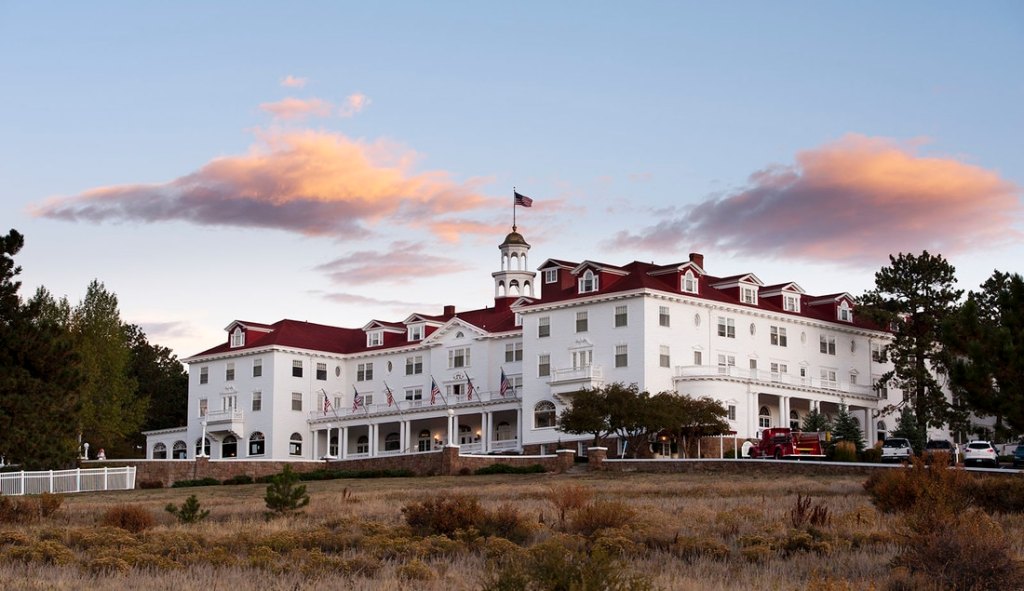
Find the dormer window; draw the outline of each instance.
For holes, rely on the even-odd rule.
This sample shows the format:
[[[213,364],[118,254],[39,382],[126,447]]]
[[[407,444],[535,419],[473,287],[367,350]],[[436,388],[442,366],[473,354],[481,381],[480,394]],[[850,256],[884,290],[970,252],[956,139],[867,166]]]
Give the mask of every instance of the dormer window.
[[[794,295],[784,294],[783,296],[784,310],[790,312],[800,312],[800,300],[799,296]]]
[[[696,277],[692,271],[687,271],[682,278],[682,285],[681,290],[686,293],[692,293],[694,294],[698,293],[698,285]]]
[[[578,287],[579,293],[588,293],[598,291],[598,278],[592,271],[588,269],[579,280]]]
[[[379,330],[367,332],[367,347],[374,347],[382,345],[383,339],[383,332]]]
[[[545,269],[543,275],[545,284],[557,283],[558,279],[558,268],[551,268],[549,269]]]
[[[232,332],[230,336],[230,347],[232,348],[244,346],[245,342],[245,334],[241,328],[236,328]]]
[[[418,341],[424,339],[424,325],[420,324],[416,324],[408,326],[408,341]]]
[[[741,284],[740,291],[741,301],[746,304],[757,305],[757,291],[756,287],[742,286]]]
[[[843,301],[840,305],[838,309],[838,318],[840,321],[851,322],[853,321],[852,309],[850,307],[848,301]]]

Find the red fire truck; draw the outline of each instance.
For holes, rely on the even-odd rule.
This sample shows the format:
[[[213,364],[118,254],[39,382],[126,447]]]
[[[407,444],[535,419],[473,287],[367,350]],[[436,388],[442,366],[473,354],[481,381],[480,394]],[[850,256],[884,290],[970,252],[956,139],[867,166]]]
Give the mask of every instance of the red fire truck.
[[[795,431],[789,428],[769,428],[763,430],[761,439],[750,448],[750,456],[754,458],[797,459],[803,458],[814,459],[824,459],[825,455],[823,449],[822,442],[827,440],[827,434],[819,432],[809,432]]]

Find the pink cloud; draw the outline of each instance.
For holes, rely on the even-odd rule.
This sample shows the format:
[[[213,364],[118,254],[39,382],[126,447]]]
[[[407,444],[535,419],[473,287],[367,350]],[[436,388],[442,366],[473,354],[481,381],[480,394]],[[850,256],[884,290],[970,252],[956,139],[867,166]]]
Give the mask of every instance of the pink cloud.
[[[288,75],[279,82],[282,87],[293,88],[303,88],[307,82],[307,78],[296,77],[292,75]]]
[[[334,108],[331,103],[318,98],[302,99],[289,97],[273,103],[261,103],[260,109],[273,115],[276,119],[289,120],[302,120],[312,117],[328,117]]]
[[[742,254],[793,257],[855,265],[874,265],[897,252],[918,252],[925,249],[947,255],[1020,240],[1012,225],[1021,219],[1021,188],[991,171],[950,158],[923,157],[916,154],[917,145],[901,145],[889,139],[852,134],[821,147],[799,152],[794,166],[769,166],[750,175],[748,188],[710,198],[679,215],[636,232],[621,231],[611,243],[616,247],[634,246],[648,249],[717,248]]]
[[[339,110],[339,115],[343,117],[351,117],[363,110],[367,106],[372,103],[371,99],[365,95],[360,93],[355,93],[347,97],[344,105]]]
[[[317,266],[315,270],[325,272],[333,282],[345,284],[398,283],[407,283],[410,277],[427,277],[460,272],[465,270],[465,265],[456,260],[446,257],[428,254],[428,250],[423,245],[404,242],[396,242],[391,245],[389,251],[358,251]]]
[[[479,181],[455,182],[446,171],[412,172],[418,154],[399,145],[381,141],[370,143],[353,140],[339,134],[313,131],[293,132],[264,133],[248,154],[215,159],[194,172],[165,183],[145,185],[117,185],[92,189],[72,197],[52,199],[30,210],[34,216],[73,221],[98,222],[152,222],[183,221],[199,225],[277,229],[306,235],[334,237],[342,241],[367,236],[370,227],[385,220],[390,228],[399,226],[428,228],[450,216],[496,205],[475,190]]]

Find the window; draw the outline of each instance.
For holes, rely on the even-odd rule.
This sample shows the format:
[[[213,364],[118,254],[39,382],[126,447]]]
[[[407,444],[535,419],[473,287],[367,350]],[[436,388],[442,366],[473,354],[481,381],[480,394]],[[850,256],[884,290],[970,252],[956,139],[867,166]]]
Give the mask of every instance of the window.
[[[237,457],[237,438],[233,435],[229,435],[224,438],[221,447],[221,456],[224,458],[230,458]]]
[[[165,443],[156,443],[153,448],[153,459],[167,459],[167,449]]]
[[[772,326],[770,328],[770,341],[772,345],[783,347],[786,347],[788,343],[786,328],[782,327]]]
[[[783,297],[784,310],[790,312],[800,312],[800,300],[799,296],[794,295],[790,295],[784,294]]]
[[[542,354],[538,356],[538,377],[544,377],[550,375],[550,354]]]
[[[668,306],[659,306],[659,325],[665,327],[670,327],[670,312]]]
[[[316,379],[318,380],[325,381],[327,378],[327,363],[316,363]]]
[[[521,313],[517,312],[516,311],[514,318],[514,325],[518,327],[521,327],[523,322],[523,317]]]
[[[666,368],[670,367],[670,350],[669,346],[663,346],[660,346],[659,355],[659,361],[660,367]]]
[[[852,386],[857,384],[857,376],[858,374],[852,371],[849,375],[849,382]]]
[[[684,275],[682,281],[682,291],[688,293],[698,293],[697,282],[695,275],[692,271],[687,271]]]
[[[299,377],[299,378],[303,377],[303,362],[300,360],[293,360],[292,367],[292,376],[295,377]]]
[[[727,416],[728,420],[732,421],[736,421],[736,405],[730,404],[727,408]]]
[[[578,311],[576,314],[576,333],[588,331],[588,311]]]
[[[453,368],[470,367],[470,348],[458,348],[456,349],[452,349],[448,351],[448,366],[451,370]]]
[[[550,428],[556,426],[556,409],[554,404],[549,401],[541,401],[536,404],[534,411],[534,422],[535,428]]]
[[[249,439],[249,455],[263,455],[265,452],[265,438],[262,432],[257,431],[252,433]]]
[[[549,269],[545,269],[543,273],[544,281],[545,284],[550,284],[558,282],[558,268],[551,268]]]
[[[718,336],[730,338],[735,338],[735,324],[733,318],[718,317]]]
[[[784,363],[775,362],[771,362],[770,367],[773,380],[779,380],[783,374],[788,374],[788,365]]]
[[[746,304],[755,305],[757,304],[757,289],[753,287],[740,286],[741,301]]]
[[[423,389],[418,387],[416,388],[409,388],[405,389],[405,400],[410,402],[417,401],[421,401],[423,398]]]
[[[257,358],[253,360],[252,377],[262,377],[262,359]]]
[[[244,333],[240,328],[236,328],[231,334],[230,345],[233,348],[243,346],[245,342]]]
[[[384,441],[384,451],[401,451],[400,434],[396,432],[391,432],[386,435]]]
[[[234,411],[237,407],[237,395],[226,395],[222,397],[222,411]]]
[[[454,384],[447,384],[445,388],[446,388],[446,394],[447,398],[453,400],[458,399],[466,394],[466,384],[462,383],[456,383]]]
[[[760,428],[771,428],[771,415],[770,410],[766,407],[762,406],[759,411],[758,424]]]
[[[592,349],[580,349],[572,351],[572,366],[574,370],[586,368],[591,366],[593,361],[593,353]]]
[[[694,365],[698,366],[702,365],[702,352],[700,351],[694,351],[693,362],[694,360]]]
[[[823,354],[836,355],[836,340],[834,336],[820,335],[820,352]]]
[[[593,292],[598,290],[598,278],[592,271],[588,269],[579,280],[578,289],[579,293],[586,293]]]
[[[615,310],[614,327],[626,327],[628,324],[628,317],[627,306],[623,305],[619,305],[621,306],[616,306]]]
[[[799,415],[797,411],[790,411],[790,416],[789,425],[791,430],[795,431],[800,429],[800,419]]]
[[[226,363],[225,380],[228,381],[233,381],[235,376],[235,366],[233,362]]]
[[[254,391],[252,394],[251,407],[252,411],[262,411],[262,391]]]
[[[195,451],[195,456],[209,457],[211,449],[211,440],[208,438],[201,438],[196,440]]]
[[[302,411],[302,407],[303,399],[302,393],[297,392],[293,392],[291,402],[291,409],[294,411]]]
[[[550,335],[550,317],[540,317],[538,320],[538,338],[549,337]]]
[[[369,440],[367,436],[363,435],[358,437],[356,445],[356,454],[365,454],[369,453]]]
[[[836,371],[834,369],[824,368],[820,368],[821,387],[835,389],[837,385]]]
[[[523,343],[509,343],[505,345],[505,362],[509,363],[523,360]]]
[[[423,370],[423,361],[422,356],[418,355],[416,356],[411,356],[406,358],[405,375],[415,375],[422,374]]]
[[[372,361],[367,363],[362,363],[357,365],[357,381],[371,381],[373,378],[373,365]]]
[[[178,440],[174,443],[172,447],[172,459],[187,459],[187,444],[183,441]]]
[[[615,350],[615,367],[628,367],[628,349],[627,345],[623,344],[621,345],[616,345]]]
[[[853,322],[852,311],[847,301],[843,301],[840,305],[838,311],[838,318],[840,321]]]
[[[879,343],[871,343],[871,353],[872,361],[882,363],[887,362],[887,355],[886,348],[883,344]]]
[[[882,381],[881,376],[874,376],[874,389],[876,393],[880,398],[888,398],[888,391],[887,382]]]
[[[295,456],[302,456],[302,435],[296,432],[291,434],[289,442],[289,454]]]
[[[424,325],[420,324],[416,324],[414,325],[410,325],[408,329],[408,341],[418,341],[424,339]]]
[[[731,373],[731,369],[729,368],[735,367],[736,363],[735,356],[726,354],[718,354],[718,374],[727,375]]]
[[[379,330],[375,330],[367,333],[367,347],[374,347],[382,345],[383,337],[383,332]]]
[[[208,400],[205,398],[200,398],[199,401],[199,417],[203,417],[207,416],[208,412]]]
[[[200,367],[199,384],[207,384],[209,379],[208,373],[209,367]]]

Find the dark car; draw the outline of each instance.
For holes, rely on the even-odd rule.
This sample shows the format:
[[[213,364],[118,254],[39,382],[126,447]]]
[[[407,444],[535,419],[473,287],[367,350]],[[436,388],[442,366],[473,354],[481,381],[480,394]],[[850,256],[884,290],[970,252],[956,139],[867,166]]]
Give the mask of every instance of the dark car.
[[[947,440],[931,440],[927,442],[923,455],[926,461],[931,461],[933,455],[937,453],[943,453],[948,454],[950,463],[955,464],[959,462],[959,448]]]
[[[1019,444],[1016,448],[1013,457],[1013,466],[1016,468],[1020,467],[1024,467],[1024,444]]]

